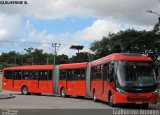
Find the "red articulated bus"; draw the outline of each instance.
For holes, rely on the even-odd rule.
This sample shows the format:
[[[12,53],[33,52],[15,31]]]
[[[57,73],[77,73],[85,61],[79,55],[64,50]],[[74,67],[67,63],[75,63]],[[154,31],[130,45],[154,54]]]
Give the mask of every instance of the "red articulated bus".
[[[149,104],[157,104],[157,86],[156,77],[153,65],[152,59],[147,56],[139,54],[131,53],[115,53],[102,58],[91,62],[87,62],[67,64],[62,64],[54,66],[52,65],[44,65],[24,66],[5,68],[3,71],[3,89],[14,91],[20,91],[24,94],[33,93],[42,93],[59,94],[64,97],[67,96],[77,96],[90,97],[94,99],[94,101],[101,100],[107,102],[112,106],[116,104],[126,104],[130,103],[135,104],[141,104],[147,108]]]
[[[59,82],[58,86],[59,90],[59,94],[61,94],[61,96],[65,97],[67,95],[82,96],[86,96],[86,82],[85,80],[86,76],[86,72],[87,62],[85,62],[83,63],[67,64],[65,64],[59,65]]]
[[[125,104],[130,103],[137,104],[141,104],[145,107],[148,107],[149,103],[156,104],[157,100],[157,88],[156,77],[152,62],[152,59],[144,55],[139,54],[127,53],[115,53],[117,54],[112,54],[110,55],[94,61],[90,63],[91,69],[91,76],[90,74],[91,83],[90,90],[88,90],[88,91],[95,101],[98,99],[107,102],[112,106],[116,104]]]
[[[3,89],[13,91],[17,91],[22,92],[22,94],[34,93],[38,94],[43,93],[51,93],[53,92],[52,87],[53,87],[52,76],[52,72],[54,68],[53,65],[34,65],[30,66],[22,66],[6,68],[3,71],[3,83],[2,87]]]

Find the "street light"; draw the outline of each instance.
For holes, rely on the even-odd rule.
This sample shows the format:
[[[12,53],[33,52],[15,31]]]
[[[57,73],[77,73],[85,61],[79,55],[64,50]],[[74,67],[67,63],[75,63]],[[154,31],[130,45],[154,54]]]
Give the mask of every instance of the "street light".
[[[149,10],[146,11],[146,12],[155,14],[159,16],[158,21],[159,19],[159,24],[160,22],[160,14],[157,13],[149,9]]]

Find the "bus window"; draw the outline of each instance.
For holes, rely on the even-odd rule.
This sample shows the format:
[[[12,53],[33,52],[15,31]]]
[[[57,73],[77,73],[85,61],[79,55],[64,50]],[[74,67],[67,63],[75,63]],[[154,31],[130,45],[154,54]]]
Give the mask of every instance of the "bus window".
[[[49,80],[52,80],[52,70],[49,70]]]
[[[71,70],[67,70],[67,80],[73,80],[73,72],[75,71]]]
[[[39,71],[39,80],[47,80],[48,78],[48,71],[42,70],[43,71]]]
[[[7,79],[12,79],[12,72],[14,71],[9,70],[5,70],[4,73],[4,77]]]
[[[38,79],[38,71],[33,71],[35,70],[29,72],[29,79],[36,80]]]
[[[108,78],[109,83],[110,82],[114,81],[114,67],[113,63],[110,63],[109,65]]]
[[[21,80],[21,76],[22,72],[20,71],[14,71],[14,80]]]
[[[94,72],[93,79],[98,80],[102,79],[102,67],[103,66],[99,65],[95,67],[94,68]]]
[[[74,80],[80,80],[81,78],[81,73],[80,69],[75,69],[74,72]]]
[[[65,80],[66,79],[66,75],[67,71],[65,70],[60,70],[60,80]]]
[[[108,78],[109,67],[108,64],[105,64],[103,70],[103,76],[104,80],[107,80]]]
[[[75,69],[74,72],[74,80],[85,80],[85,69]]]
[[[85,76],[86,72],[85,69],[81,69],[81,80],[85,80],[85,78],[86,74]]]
[[[25,80],[29,79],[29,71],[28,70],[24,70],[22,73],[22,79],[26,79]]]
[[[91,70],[91,81],[94,80],[94,67],[92,67]]]

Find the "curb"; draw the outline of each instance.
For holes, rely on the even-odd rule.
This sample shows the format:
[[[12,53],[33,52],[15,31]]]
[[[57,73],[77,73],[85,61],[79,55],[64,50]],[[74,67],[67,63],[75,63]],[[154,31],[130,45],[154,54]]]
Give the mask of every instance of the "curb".
[[[16,97],[12,94],[0,94],[0,100],[3,99],[7,99],[14,98]]]

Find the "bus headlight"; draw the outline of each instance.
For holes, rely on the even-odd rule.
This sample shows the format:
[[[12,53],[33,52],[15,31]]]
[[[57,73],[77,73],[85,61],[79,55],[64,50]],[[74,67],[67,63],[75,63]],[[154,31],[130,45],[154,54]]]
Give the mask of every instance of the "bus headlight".
[[[120,94],[125,94],[125,91],[119,88],[116,88],[116,91],[122,93]]]

